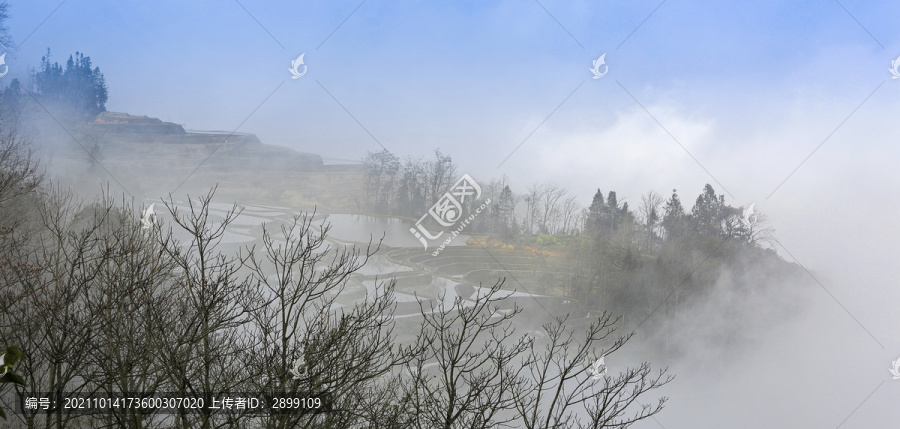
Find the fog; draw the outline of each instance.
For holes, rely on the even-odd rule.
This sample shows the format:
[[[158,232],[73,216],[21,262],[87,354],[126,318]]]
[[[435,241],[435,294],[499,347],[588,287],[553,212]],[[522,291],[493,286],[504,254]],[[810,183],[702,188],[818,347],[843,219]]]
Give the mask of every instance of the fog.
[[[0,78],[4,88],[13,77],[26,82],[48,47],[61,64],[75,50],[90,55],[110,86],[106,109],[183,125],[186,129],[255,134],[273,156],[216,158],[217,144],[192,154],[107,152],[102,173],[85,173],[84,145],[71,144],[82,137],[38,109],[30,128],[48,178],[87,197],[99,195],[99,184],[145,205],[172,197],[179,203],[218,184],[217,203],[247,206],[245,217],[229,229],[226,245],[246,244],[259,238],[259,223],[286,221],[292,214],[315,208],[320,219],[333,221],[331,245],[348,245],[386,234],[385,247],[361,273],[359,294],[380,279],[415,269],[436,276],[422,291],[450,290],[460,280],[396,249],[421,250],[417,239],[406,231],[425,211],[383,218],[360,216],[366,194],[339,168],[325,178],[306,174],[300,163],[359,166],[367,153],[388,150],[402,159],[431,159],[436,148],[453,159],[457,177],[468,173],[487,191],[489,181],[504,177],[519,195],[535,182],[556,183],[587,209],[596,190],[613,191],[634,210],[651,189],[667,199],[675,188],[688,211],[707,182],[735,208],[755,204],[773,231],[769,245],[784,260],[799,267],[800,275],[779,277],[762,264],[741,275],[722,269],[715,283],[668,324],[639,326],[631,343],[607,360],[611,373],[646,360],[677,377],[652,395],[670,398],[663,411],[634,428],[896,428],[900,386],[888,370],[900,356],[900,280],[897,118],[900,114],[900,80],[889,71],[900,52],[896,2],[880,1],[863,4],[772,1],[752,6],[678,2],[457,2],[437,6],[412,2],[189,2],[162,1],[157,3],[10,1],[8,29],[18,47],[5,59],[10,73]],[[531,326],[552,319],[547,309],[534,304],[527,308]],[[529,294],[530,279],[514,269],[507,286]],[[302,52],[309,73],[291,80],[290,65]],[[593,80],[591,63],[604,53],[608,74]],[[412,279],[397,302],[416,300]],[[469,234],[460,234],[452,247],[472,247]]]

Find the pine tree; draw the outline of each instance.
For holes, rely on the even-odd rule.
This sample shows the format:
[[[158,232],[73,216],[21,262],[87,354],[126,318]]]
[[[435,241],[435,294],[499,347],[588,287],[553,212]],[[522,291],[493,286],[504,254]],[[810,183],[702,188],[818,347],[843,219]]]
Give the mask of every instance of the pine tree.
[[[504,241],[509,241],[513,239],[516,233],[514,232],[515,222],[514,210],[515,206],[515,201],[511,190],[508,185],[505,185],[502,190],[495,204],[496,208],[496,220],[501,236]]]
[[[695,232],[701,235],[712,236],[718,236],[721,232],[721,222],[725,213],[724,195],[717,196],[713,188],[710,184],[706,184],[703,192],[698,197],[692,210],[692,219]]]
[[[102,112],[106,111],[105,104],[108,100],[108,89],[103,75],[98,67],[93,67],[91,58],[79,52],[69,56],[64,68],[57,63],[51,62],[51,53],[49,47],[46,56],[42,57],[41,65],[39,71],[32,71],[33,90],[41,99],[56,108],[67,110],[77,118],[88,120],[92,119]]]
[[[680,200],[676,189],[673,189],[671,198],[666,203],[662,224],[668,239],[672,239],[680,237],[685,234],[685,217],[684,208]]]
[[[617,230],[619,221],[622,213],[618,205],[617,196],[616,191],[610,191],[607,198],[607,203],[605,213],[604,225],[603,228],[604,234],[610,234]]]
[[[594,196],[591,204],[588,210],[588,218],[586,228],[587,232],[593,237],[597,237],[600,231],[603,218],[603,214],[605,207],[604,197],[602,192],[599,188]]]

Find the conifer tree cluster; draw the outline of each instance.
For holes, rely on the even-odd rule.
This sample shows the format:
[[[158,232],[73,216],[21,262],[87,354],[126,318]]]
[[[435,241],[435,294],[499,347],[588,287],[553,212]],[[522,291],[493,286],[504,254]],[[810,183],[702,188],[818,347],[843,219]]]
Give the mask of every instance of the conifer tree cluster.
[[[90,57],[78,52],[69,56],[64,66],[51,61],[51,53],[49,47],[46,55],[42,57],[39,69],[32,71],[32,90],[39,100],[56,108],[67,110],[76,116],[88,120],[92,119],[102,112],[106,111],[106,103],[108,99],[108,88],[99,67],[93,65]]]

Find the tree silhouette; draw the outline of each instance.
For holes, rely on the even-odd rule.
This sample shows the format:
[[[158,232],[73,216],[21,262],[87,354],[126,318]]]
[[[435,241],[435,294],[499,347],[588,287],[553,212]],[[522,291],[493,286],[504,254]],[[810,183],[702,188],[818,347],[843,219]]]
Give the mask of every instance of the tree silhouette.
[[[42,58],[40,69],[32,71],[33,91],[43,103],[49,104],[55,108],[63,110],[79,119],[86,120],[92,119],[102,112],[106,111],[105,104],[108,99],[108,89],[103,75],[98,67],[93,66],[91,58],[79,52],[69,56],[64,68],[59,63],[51,62],[51,53],[48,47],[47,54]]]

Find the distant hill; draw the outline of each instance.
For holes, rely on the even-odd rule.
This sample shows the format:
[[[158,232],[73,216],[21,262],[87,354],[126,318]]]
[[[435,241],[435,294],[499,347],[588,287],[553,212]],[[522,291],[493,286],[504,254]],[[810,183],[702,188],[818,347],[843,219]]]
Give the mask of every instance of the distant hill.
[[[136,116],[125,113],[113,112],[102,112],[87,126],[101,132],[123,134],[155,134],[182,135],[187,134],[181,125],[168,122],[164,122],[159,119],[145,116]]]
[[[103,112],[94,120],[84,125],[82,132],[89,142],[99,146],[99,150],[105,154],[132,155],[136,154],[147,155],[142,160],[149,161],[152,156],[163,155],[163,151],[168,153],[191,154],[202,154],[205,150],[208,154],[228,156],[238,155],[247,161],[253,161],[270,154],[272,158],[267,161],[289,162],[291,168],[313,168],[322,166],[324,162],[318,154],[298,152],[286,147],[263,144],[255,134],[217,131],[197,131],[187,132],[181,125],[146,116],[138,116],[117,112]],[[180,148],[173,148],[169,146],[183,146]],[[188,162],[195,166],[196,162]]]
[[[218,186],[217,196],[248,202],[285,205],[297,208],[346,213],[356,212],[363,193],[364,170],[362,165],[326,165],[319,154],[299,152],[286,146],[263,144],[255,134],[214,131],[186,131],[182,125],[150,117],[117,112],[103,112],[91,122],[82,125],[79,130],[79,145],[66,145],[53,162],[69,178],[75,176],[78,185],[92,187],[99,177],[101,182],[119,183],[133,194],[148,198],[159,198],[176,189],[179,195],[205,193],[213,186]]]

